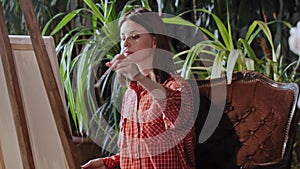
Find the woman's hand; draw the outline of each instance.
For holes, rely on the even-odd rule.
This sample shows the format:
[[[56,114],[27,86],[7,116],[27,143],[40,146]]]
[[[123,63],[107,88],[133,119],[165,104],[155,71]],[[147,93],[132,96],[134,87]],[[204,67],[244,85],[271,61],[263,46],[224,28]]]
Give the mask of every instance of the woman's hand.
[[[117,54],[111,62],[106,63],[106,66],[111,67],[113,68],[111,69],[118,73],[122,75],[126,78],[130,80],[134,80],[134,77],[140,73],[140,71],[137,65],[128,58],[121,54]]]
[[[128,78],[130,81],[134,80],[134,77],[140,73],[138,66],[134,63],[128,59],[124,59],[123,61],[117,64],[115,72],[119,73],[125,76],[127,80]]]
[[[114,70],[115,63],[121,61],[126,58],[124,55],[125,54],[119,54],[115,55],[113,59],[111,61],[106,63],[107,68],[108,67],[112,67]]]
[[[85,164],[80,167],[83,169],[106,169],[106,167],[102,159],[100,158],[95,159],[91,160]]]

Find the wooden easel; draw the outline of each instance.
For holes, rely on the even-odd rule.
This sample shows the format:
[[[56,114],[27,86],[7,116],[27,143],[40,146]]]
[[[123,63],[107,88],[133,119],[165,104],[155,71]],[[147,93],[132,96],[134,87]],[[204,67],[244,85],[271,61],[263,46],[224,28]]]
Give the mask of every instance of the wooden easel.
[[[66,158],[66,162],[70,169],[74,169],[79,168],[79,163],[76,157],[75,149],[70,130],[66,111],[63,104],[51,65],[45,45],[40,32],[36,16],[34,12],[31,0],[20,0],[19,2],[23,13],[34,51],[45,87],[52,112],[63,147]],[[21,97],[20,87],[18,82],[15,63],[14,62],[12,49],[9,40],[7,28],[4,21],[4,17],[2,5],[0,5],[0,51],[7,88],[7,90],[12,109],[14,122],[16,130],[23,168],[28,169],[36,169],[37,167],[35,164],[28,131],[28,124],[26,120],[23,104]],[[3,153],[0,147],[0,169],[6,169],[3,161]],[[48,147],[52,145],[44,145]]]

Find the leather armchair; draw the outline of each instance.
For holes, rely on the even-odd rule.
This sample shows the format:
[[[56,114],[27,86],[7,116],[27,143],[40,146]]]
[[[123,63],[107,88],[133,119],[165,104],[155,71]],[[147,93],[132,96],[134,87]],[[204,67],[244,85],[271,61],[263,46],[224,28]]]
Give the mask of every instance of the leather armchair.
[[[243,169],[279,169],[290,168],[292,155],[293,145],[298,124],[299,114],[297,106],[298,94],[298,85],[293,83],[278,83],[256,72],[249,71],[234,73],[231,84],[226,84],[226,79],[222,78],[211,80],[198,81],[198,88],[200,96],[200,104],[199,111],[195,125],[197,139],[204,128],[204,124],[208,117],[209,113],[215,113],[209,109],[220,110],[223,114],[218,126],[210,138],[203,143],[197,142],[196,149],[196,153],[197,169],[234,169],[238,168]],[[226,92],[223,99],[224,104],[222,106],[222,97],[215,97],[218,99],[212,99],[212,88],[217,95]]]

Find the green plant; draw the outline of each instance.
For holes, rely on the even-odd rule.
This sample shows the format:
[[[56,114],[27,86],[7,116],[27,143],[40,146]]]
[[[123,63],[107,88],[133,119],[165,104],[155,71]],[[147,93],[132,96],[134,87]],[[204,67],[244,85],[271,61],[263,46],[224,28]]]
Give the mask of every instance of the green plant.
[[[273,23],[281,24],[289,29],[292,27],[288,22],[276,20],[266,23],[260,20],[254,20],[247,29],[246,37],[238,37],[235,42],[232,34],[233,34],[231,27],[229,11],[227,5],[227,17],[226,26],[216,14],[204,9],[196,9],[199,11],[207,14],[211,16],[215,22],[220,38],[211,31],[205,28],[181,19],[181,17],[168,18],[164,19],[166,23],[177,24],[194,27],[204,32],[209,38],[209,39],[198,43],[189,49],[179,53],[174,58],[186,56],[185,62],[177,62],[182,66],[181,75],[187,78],[189,77],[190,73],[197,74],[200,79],[215,78],[226,75],[229,83],[231,78],[232,72],[244,70],[253,70],[268,76],[269,77],[274,80],[287,83],[292,82],[299,83],[300,81],[299,72],[296,71],[299,69],[299,62],[300,56],[296,59],[289,62],[285,62],[287,56],[282,55],[281,45],[275,46],[274,39],[271,32],[270,27]],[[267,47],[271,49],[270,52],[265,52],[263,56],[257,55],[253,47],[253,43],[256,38],[265,39],[267,40]],[[299,138],[296,138],[293,154],[293,160],[291,163],[292,168],[297,168],[299,165]],[[210,59],[200,57],[205,54],[209,55]],[[210,63],[203,66],[202,62]]]
[[[234,41],[230,19],[230,14],[227,7],[227,15],[226,26],[216,14],[204,9],[196,9],[196,10],[211,16],[215,22],[218,31],[217,35],[205,28],[184,20],[180,16],[184,14],[184,13],[172,18],[168,18],[164,19],[165,22],[171,24],[176,24],[194,27],[204,32],[209,38],[209,39],[198,43],[190,48],[175,55],[175,59],[180,57],[184,57],[186,58],[185,62],[178,62],[179,67],[183,67],[180,71],[181,75],[189,79],[191,73],[198,75],[198,79],[211,79],[226,75],[229,83],[230,83],[232,73],[236,71],[251,70],[261,73],[276,81],[283,82],[292,82],[299,83],[300,79],[298,70],[299,68],[299,62],[300,56],[296,59],[291,60],[285,59],[289,56],[284,56],[280,44],[276,46],[270,28],[271,24],[281,24],[289,29],[291,28],[291,24],[285,21],[277,20],[271,21],[266,23],[260,20],[254,20],[247,29],[246,37],[238,37],[236,41]],[[264,55],[257,55],[253,45],[255,39],[262,39],[267,41],[267,46],[270,50],[270,52],[264,52]],[[299,166],[299,138],[296,138],[295,145],[295,149],[293,153],[294,159],[292,162],[292,167],[296,167]],[[205,59],[201,57],[203,55],[208,55],[211,57]],[[203,66],[203,62],[209,63]],[[217,38],[219,34],[221,38]]]
[[[86,135],[86,134],[95,139],[100,138],[105,140],[99,141],[104,143],[102,147],[104,151],[108,147],[112,147],[116,148],[116,141],[118,134],[119,113],[115,103],[116,98],[113,98],[117,94],[107,92],[113,82],[112,76],[108,76],[99,89],[93,86],[98,79],[105,70],[103,63],[107,60],[111,59],[115,54],[119,52],[118,39],[118,32],[116,22],[120,15],[132,7],[133,0],[128,2],[120,13],[115,9],[116,0],[108,1],[101,1],[96,4],[89,0],[83,0],[87,8],[81,8],[67,13],[52,31],[50,35],[55,35],[73,20],[85,20],[84,24],[79,24],[64,35],[57,46],[57,54],[61,57],[60,64],[60,70],[68,102],[68,106],[72,116],[73,120],[76,125],[76,132]],[[184,56],[185,62],[178,62],[181,75],[187,78],[190,76],[190,70],[201,79],[206,78],[215,78],[225,74],[230,78],[232,71],[249,70],[255,70],[263,73],[278,81],[289,81],[291,75],[288,70],[294,63],[283,68],[282,56],[280,54],[280,46],[275,49],[271,32],[267,26],[276,22],[265,23],[258,20],[253,22],[249,28],[246,37],[240,39],[234,44],[229,17],[229,11],[227,11],[227,26],[224,25],[219,17],[208,10],[202,9],[194,9],[193,12],[198,11],[213,17],[220,35],[220,39],[209,30],[203,27],[198,26],[181,18],[186,12],[181,14],[177,17],[163,19],[166,23],[192,26],[204,32],[210,39],[198,43],[190,49],[179,53],[175,55],[175,59]],[[271,55],[257,57],[251,46],[255,38],[261,36],[265,37],[271,47]],[[197,57],[202,54],[209,54],[211,59],[205,60],[213,66],[202,66],[202,60]],[[140,1],[143,7],[150,8],[147,0]],[[48,25],[62,14],[60,13],[50,21]],[[291,26],[286,22],[281,22],[289,27]],[[118,90],[111,90],[118,94]],[[100,96],[95,100],[96,95]],[[46,27],[43,32],[48,28]]]
[[[299,82],[299,78],[294,78],[296,72],[291,70],[293,66],[297,66],[295,61],[284,66],[283,60],[284,56],[281,55],[281,49],[280,45],[275,47],[271,31],[268,26],[274,23],[281,23],[291,29],[291,25],[287,22],[283,21],[273,21],[266,23],[262,21],[258,20],[253,21],[249,27],[245,37],[241,37],[234,43],[231,28],[229,11],[227,5],[227,27],[218,16],[205,9],[195,9],[198,11],[211,15],[215,22],[220,38],[207,29],[182,19],[180,16],[186,13],[179,14],[178,17],[168,18],[164,19],[165,22],[171,24],[177,24],[196,27],[205,33],[210,38],[198,43],[191,48],[176,55],[175,57],[182,57],[182,55],[186,55],[186,60],[183,64],[181,72],[181,75],[188,78],[191,72],[198,75],[199,78],[217,78],[226,75],[229,82],[230,83],[232,73],[235,71],[252,70],[259,72],[267,76],[276,81],[287,82]],[[267,40],[267,43],[270,49],[270,53],[267,53],[263,56],[257,56],[254,49],[251,46],[255,38],[262,38]],[[209,66],[202,66],[200,62],[204,61],[198,58],[203,54],[211,55],[209,60],[205,62],[210,62]]]
[[[110,86],[117,83],[112,83],[114,79],[112,75],[107,76],[98,88],[94,86],[105,70],[104,62],[113,58],[115,54],[119,53],[120,48],[118,44],[119,42],[119,32],[117,23],[117,19],[125,12],[135,6],[131,4],[136,1],[130,1],[126,4],[121,12],[116,11],[116,0],[106,1],[102,1],[95,3],[91,0],[84,0],[86,7],[77,9],[70,12],[65,15],[52,31],[49,35],[55,35],[73,20],[85,20],[84,24],[79,24],[63,36],[56,48],[57,55],[61,57],[60,62],[60,72],[66,94],[69,110],[75,125],[75,134],[84,136],[87,135],[103,148],[103,153],[113,152],[117,151],[117,146],[116,142],[118,137],[119,125],[119,112],[115,103],[117,95],[122,93],[122,88],[118,88],[117,86],[113,86],[114,90],[110,94]],[[151,9],[147,1],[141,0],[141,4],[146,8]],[[46,25],[50,25],[50,23],[64,14],[59,13]],[[48,29],[45,26],[43,33]],[[79,48],[81,51],[77,52]]]
[[[3,6],[5,15],[5,22],[8,28],[9,32],[9,34],[16,35],[26,35],[27,33],[26,27],[25,25],[25,21],[22,15],[22,11],[18,0],[2,0],[1,2]],[[59,12],[65,11],[68,10],[69,6],[69,4],[68,6],[70,0],[64,0],[56,1],[58,0],[53,1],[47,0],[34,0],[32,1],[34,8],[34,10],[36,14],[40,28],[44,27],[48,21],[50,19]],[[49,30],[53,29],[54,28],[50,26]]]

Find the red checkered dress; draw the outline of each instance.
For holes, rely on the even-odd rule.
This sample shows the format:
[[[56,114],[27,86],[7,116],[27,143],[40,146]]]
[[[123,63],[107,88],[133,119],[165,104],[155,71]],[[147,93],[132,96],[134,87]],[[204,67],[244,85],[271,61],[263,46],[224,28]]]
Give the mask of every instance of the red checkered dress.
[[[122,107],[122,115],[119,139],[120,154],[110,157],[104,158],[104,163],[108,169],[115,169],[119,168],[126,169],[190,169],[195,168],[194,149],[195,137],[194,139],[193,101],[191,86],[183,79],[179,76],[172,76],[163,85],[166,90],[166,99],[157,101],[153,100],[151,96],[148,92],[135,82],[131,82],[128,90],[126,91]]]

